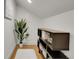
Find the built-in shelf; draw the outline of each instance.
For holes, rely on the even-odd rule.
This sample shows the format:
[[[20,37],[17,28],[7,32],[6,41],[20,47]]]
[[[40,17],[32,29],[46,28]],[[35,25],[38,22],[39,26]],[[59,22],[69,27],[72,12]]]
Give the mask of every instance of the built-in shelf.
[[[40,49],[39,53],[41,50],[39,46],[41,44],[43,47],[47,52],[46,51],[47,55],[47,59],[48,59],[49,55],[53,58],[51,59],[68,59],[67,56],[66,56],[60,51],[63,50],[69,50],[69,35],[71,35],[67,32],[60,31],[54,30],[50,30],[46,28],[39,28],[38,31],[39,40],[38,41],[38,48]],[[45,34],[45,38],[44,36]],[[47,33],[44,33],[45,32]]]

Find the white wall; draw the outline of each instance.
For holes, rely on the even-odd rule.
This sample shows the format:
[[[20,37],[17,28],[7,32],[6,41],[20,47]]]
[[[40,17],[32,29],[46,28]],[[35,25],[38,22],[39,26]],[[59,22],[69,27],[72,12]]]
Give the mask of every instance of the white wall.
[[[15,4],[14,0],[6,0],[6,12],[9,17],[9,14],[12,18],[12,20],[9,20],[5,18],[4,21],[4,49],[5,47],[4,52],[4,57],[5,59],[9,59],[15,47],[16,43],[15,44],[14,34],[13,29],[14,31],[14,23],[15,11],[16,11],[15,8]]]
[[[27,22],[29,27],[28,29],[29,37],[23,41],[24,44],[28,44],[32,45],[33,44],[37,44],[37,30],[39,23],[39,18],[35,16],[30,13],[24,8],[20,6],[17,5],[16,15],[16,19],[19,20],[23,18],[24,20],[25,18]]]
[[[70,50],[68,51],[63,51],[61,52],[65,52],[63,53],[69,57],[69,59],[74,59],[74,10],[72,10],[55,16],[50,17],[41,21],[42,25],[40,23],[40,27],[45,27],[43,28],[47,27],[48,28],[60,30],[70,32],[70,48],[69,46]]]

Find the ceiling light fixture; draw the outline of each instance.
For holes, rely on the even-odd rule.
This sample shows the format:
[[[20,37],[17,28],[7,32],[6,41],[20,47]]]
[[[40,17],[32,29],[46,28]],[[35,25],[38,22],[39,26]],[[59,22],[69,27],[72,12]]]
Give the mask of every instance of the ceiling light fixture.
[[[26,0],[29,2],[27,3],[32,3],[32,0]]]

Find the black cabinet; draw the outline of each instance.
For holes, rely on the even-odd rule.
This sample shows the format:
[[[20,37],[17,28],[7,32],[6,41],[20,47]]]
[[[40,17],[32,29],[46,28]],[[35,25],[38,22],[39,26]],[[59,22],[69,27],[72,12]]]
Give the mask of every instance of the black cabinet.
[[[54,50],[69,50],[69,38],[70,38],[70,34],[68,32],[58,31],[57,30],[50,30],[50,29],[40,28],[40,29],[38,29],[38,35],[40,39],[42,39],[43,41],[47,41],[49,44],[48,45],[51,46],[52,49]],[[48,36],[48,38],[43,38],[42,36],[46,35],[45,37],[47,37]],[[45,32],[45,34],[42,33]],[[51,40],[50,39],[51,38]],[[49,41],[51,41],[49,42]],[[52,42],[50,43],[50,42]]]
[[[52,58],[53,59],[68,59],[67,56],[66,56],[60,51],[63,50],[69,50],[69,35],[71,35],[67,32],[64,32],[55,30],[51,30],[43,28],[39,28],[38,31],[39,40],[38,41],[38,46],[40,50],[41,50],[39,46],[41,44],[43,47],[47,52],[47,58],[46,59],[50,58],[49,57],[49,54]],[[43,39],[42,35],[43,35],[42,31],[48,32],[46,33],[49,35],[48,38],[44,39],[46,38]],[[50,41],[48,40],[51,36],[52,40],[49,40],[52,42],[48,42]]]
[[[53,59],[68,59],[68,57],[64,55],[61,51],[56,50],[52,50],[48,44],[49,43],[44,42],[43,40],[39,39],[39,46],[41,44],[43,47],[47,52],[47,58],[46,59],[50,58],[49,57],[49,54],[52,58]],[[41,50],[41,49],[40,48],[40,50]]]

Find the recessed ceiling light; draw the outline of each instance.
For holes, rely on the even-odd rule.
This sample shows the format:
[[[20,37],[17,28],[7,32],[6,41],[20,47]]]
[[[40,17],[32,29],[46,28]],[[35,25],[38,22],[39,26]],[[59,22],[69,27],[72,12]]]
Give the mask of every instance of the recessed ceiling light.
[[[29,2],[27,3],[32,3],[32,0],[26,0]]]

